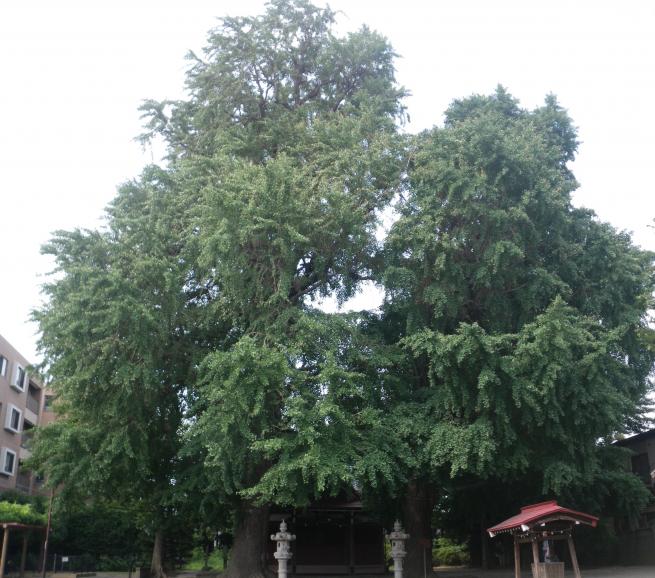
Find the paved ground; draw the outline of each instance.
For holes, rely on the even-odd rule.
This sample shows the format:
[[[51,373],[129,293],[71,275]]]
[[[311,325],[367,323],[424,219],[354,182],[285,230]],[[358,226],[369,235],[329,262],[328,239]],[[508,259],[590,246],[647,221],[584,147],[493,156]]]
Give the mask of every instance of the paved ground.
[[[631,567],[609,567],[594,569],[582,569],[582,578],[655,578],[655,566],[633,566]],[[441,569],[432,574],[432,578],[515,578],[512,570],[494,571],[485,571],[461,568],[463,569]],[[96,574],[96,578],[127,578],[128,573],[112,572],[100,572]],[[75,574],[63,573],[49,574],[46,578],[74,578]],[[193,578],[196,574],[189,572],[178,574],[178,578]],[[531,578],[531,573],[525,569],[522,573],[522,578]],[[573,573],[567,570],[565,578],[573,578]],[[360,576],[356,578],[382,578],[378,575],[369,577]],[[327,578],[315,575],[310,578]],[[133,578],[138,578],[137,574],[133,574]]]
[[[583,578],[655,578],[655,567],[651,566],[634,566],[630,567],[607,567],[595,569],[581,569]],[[440,578],[514,578],[514,571],[483,571],[472,569],[461,569],[459,570],[441,570],[436,572],[435,575]],[[522,573],[522,578],[531,578],[531,572],[525,569]],[[567,570],[566,577],[573,577],[572,571]]]

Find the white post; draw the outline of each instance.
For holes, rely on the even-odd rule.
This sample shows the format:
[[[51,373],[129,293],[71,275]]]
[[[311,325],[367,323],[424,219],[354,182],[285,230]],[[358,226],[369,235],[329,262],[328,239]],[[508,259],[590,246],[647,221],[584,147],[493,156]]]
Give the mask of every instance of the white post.
[[[280,531],[273,535],[272,534],[270,539],[277,542],[277,547],[274,556],[278,561],[278,578],[287,578],[288,570],[288,561],[292,558],[292,554],[290,550],[290,543],[296,539],[296,536],[287,532],[287,523],[283,520],[280,525]]]
[[[394,524],[394,531],[389,534],[388,537],[391,542],[391,554],[394,561],[394,578],[403,578],[403,559],[406,557],[405,542],[410,536],[404,532],[401,524],[397,519]]]

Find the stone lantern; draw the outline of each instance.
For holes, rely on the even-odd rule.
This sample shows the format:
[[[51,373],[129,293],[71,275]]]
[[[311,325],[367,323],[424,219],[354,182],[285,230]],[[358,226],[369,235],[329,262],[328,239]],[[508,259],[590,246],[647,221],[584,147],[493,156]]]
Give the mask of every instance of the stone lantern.
[[[403,578],[403,559],[406,557],[405,542],[411,536],[404,532],[400,521],[396,520],[394,524],[394,530],[387,536],[391,543],[391,553],[394,563],[394,578]]]
[[[278,578],[287,578],[288,570],[288,562],[292,557],[290,546],[291,542],[295,540],[296,536],[287,532],[287,523],[283,520],[280,525],[280,531],[273,535],[271,535],[271,540],[277,542],[277,547],[274,556],[278,561]]]

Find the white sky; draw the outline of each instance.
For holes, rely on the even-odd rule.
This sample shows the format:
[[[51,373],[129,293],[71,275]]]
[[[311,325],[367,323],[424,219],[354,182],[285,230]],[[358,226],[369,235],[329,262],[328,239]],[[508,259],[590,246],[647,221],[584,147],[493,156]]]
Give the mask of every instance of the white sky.
[[[143,99],[181,98],[187,50],[200,50],[216,16],[261,13],[264,2],[252,0],[93,0],[26,0],[0,3],[0,284],[0,333],[27,357],[35,361],[35,327],[27,321],[30,310],[39,303],[39,287],[51,265],[38,251],[54,230],[96,226],[118,183],[137,175],[152,156],[132,140],[142,130],[137,109]],[[401,1],[333,0],[329,5],[345,13],[340,17],[341,30],[354,29],[365,23],[387,36],[401,57],[397,63],[399,81],[414,94],[407,102],[412,121],[407,130],[414,132],[441,122],[442,113],[452,99],[491,91],[501,82],[527,108],[541,103],[545,94],[553,91],[577,124],[582,145],[573,168],[581,184],[575,203],[590,207],[617,227],[633,231],[636,243],[655,251],[655,230],[649,227],[655,217],[652,170],[655,165],[655,113],[655,1],[548,0],[405,0]]]

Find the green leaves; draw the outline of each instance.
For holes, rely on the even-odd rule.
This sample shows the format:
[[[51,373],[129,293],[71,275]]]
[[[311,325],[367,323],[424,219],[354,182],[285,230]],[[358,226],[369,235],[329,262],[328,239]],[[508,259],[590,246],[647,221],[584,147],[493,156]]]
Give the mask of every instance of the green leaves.
[[[303,506],[313,499],[353,488],[388,498],[410,479],[440,481],[475,477],[499,481],[529,474],[544,491],[569,491],[600,476],[599,439],[632,424],[648,390],[655,350],[646,317],[653,289],[652,257],[585,210],[572,208],[570,195],[577,185],[567,166],[578,146],[571,121],[552,96],[537,110],[526,111],[500,86],[494,95],[456,100],[446,113],[445,125],[411,138],[399,135],[405,91],[394,82],[393,51],[385,39],[365,28],[341,38],[332,32],[334,13],[301,0],[274,0],[260,17],[222,18],[202,56],[190,55],[187,101],[144,103],[147,138],[163,138],[169,150],[167,167],[146,167],[140,178],[121,186],[100,231],[58,232],[44,249],[56,259],[56,276],[45,286],[46,304],[34,314],[42,329],[41,345],[64,417],[40,433],[33,462],[69,493],[121,496],[144,511],[143,527],[157,528],[175,516],[184,516],[205,527],[239,518],[234,512],[266,514],[264,503]],[[368,279],[383,283],[387,297],[381,314],[326,314],[313,308],[314,299],[333,295],[343,303]],[[391,210],[393,198],[398,216],[382,246],[376,237],[379,216]]]
[[[380,359],[368,360],[363,352],[364,342],[359,334],[358,319],[309,312],[296,318],[294,337],[276,345],[266,345],[250,337],[244,337],[229,351],[208,357],[201,371],[203,378],[197,420],[189,434],[195,439],[202,439],[208,450],[206,464],[213,472],[214,483],[229,493],[240,492],[242,496],[266,502],[301,505],[326,493],[335,493],[356,483],[394,484],[394,461],[401,452],[397,439],[389,438],[376,386],[383,387],[383,377],[378,375]]]
[[[419,135],[414,141],[407,194],[398,205],[399,216],[385,243],[387,300],[385,314],[398,328],[398,340],[419,369],[412,385],[404,390],[404,403],[421,407],[421,421],[403,435],[424,442],[416,455],[437,477],[446,469],[452,477],[473,474],[481,477],[512,478],[532,470],[541,471],[542,492],[557,491],[588,482],[598,471],[598,439],[633,426],[650,386],[648,375],[654,359],[647,345],[647,303],[653,291],[653,256],[633,246],[628,237],[597,221],[591,212],[571,207],[570,194],[577,184],[565,163],[572,159],[578,142],[571,121],[551,95],[542,108],[526,112],[500,87],[495,94],[455,101],[446,114],[445,126]]]
[[[391,485],[395,482],[394,462],[402,452],[398,441],[387,441],[384,405],[390,363],[374,335],[362,336],[367,319],[313,312],[311,299],[332,294],[342,301],[353,294],[362,280],[371,278],[379,249],[375,234],[378,218],[398,189],[403,165],[403,142],[395,123],[402,117],[404,90],[394,83],[393,52],[385,39],[365,28],[340,39],[331,32],[334,13],[302,0],[271,2],[263,16],[225,19],[210,34],[203,56],[190,55],[187,101],[144,103],[147,138],[162,137],[168,146],[168,167],[146,167],[140,179],[124,184],[108,210],[105,230],[60,232],[46,248],[57,260],[57,278],[46,287],[47,304],[35,314],[43,332],[42,345],[65,418],[42,432],[34,463],[71,492],[97,491],[142,500],[156,525],[176,512],[189,511],[189,503],[216,519],[248,501],[305,504],[309,498],[351,487],[356,482]]]
[[[149,132],[143,138],[159,134],[167,140],[172,158],[198,154],[211,157],[219,150],[260,164],[281,153],[303,155],[297,146],[315,123],[344,117],[365,118],[374,122],[367,136],[374,138],[382,129],[394,133],[393,120],[403,112],[400,100],[406,92],[394,85],[393,52],[385,39],[365,28],[342,38],[335,37],[331,30],[335,14],[328,8],[318,8],[305,1],[277,0],[269,4],[265,14],[254,17],[226,17],[209,35],[203,58],[191,53],[192,66],[186,80],[192,98],[185,102],[166,103],[146,102],[142,108]]]
[[[108,210],[107,228],[98,232],[59,232],[44,250],[52,254],[58,267],[55,279],[45,287],[47,304],[34,313],[43,333],[40,343],[61,414],[57,422],[39,431],[31,462],[34,468],[47,472],[49,484],[63,487],[61,496],[84,500],[89,496],[119,496],[127,503],[138,503],[146,513],[144,525],[165,519],[179,469],[180,431],[182,427],[184,397],[188,391],[196,353],[192,347],[198,331],[189,329],[194,310],[186,306],[189,252],[187,245],[189,230],[188,200],[180,196],[171,175],[153,166],[145,170],[140,180],[125,184]]]
[[[4,501],[0,501],[0,523],[15,523],[31,525],[45,525],[46,521],[46,516],[41,513],[35,512],[31,504],[21,504]]]

